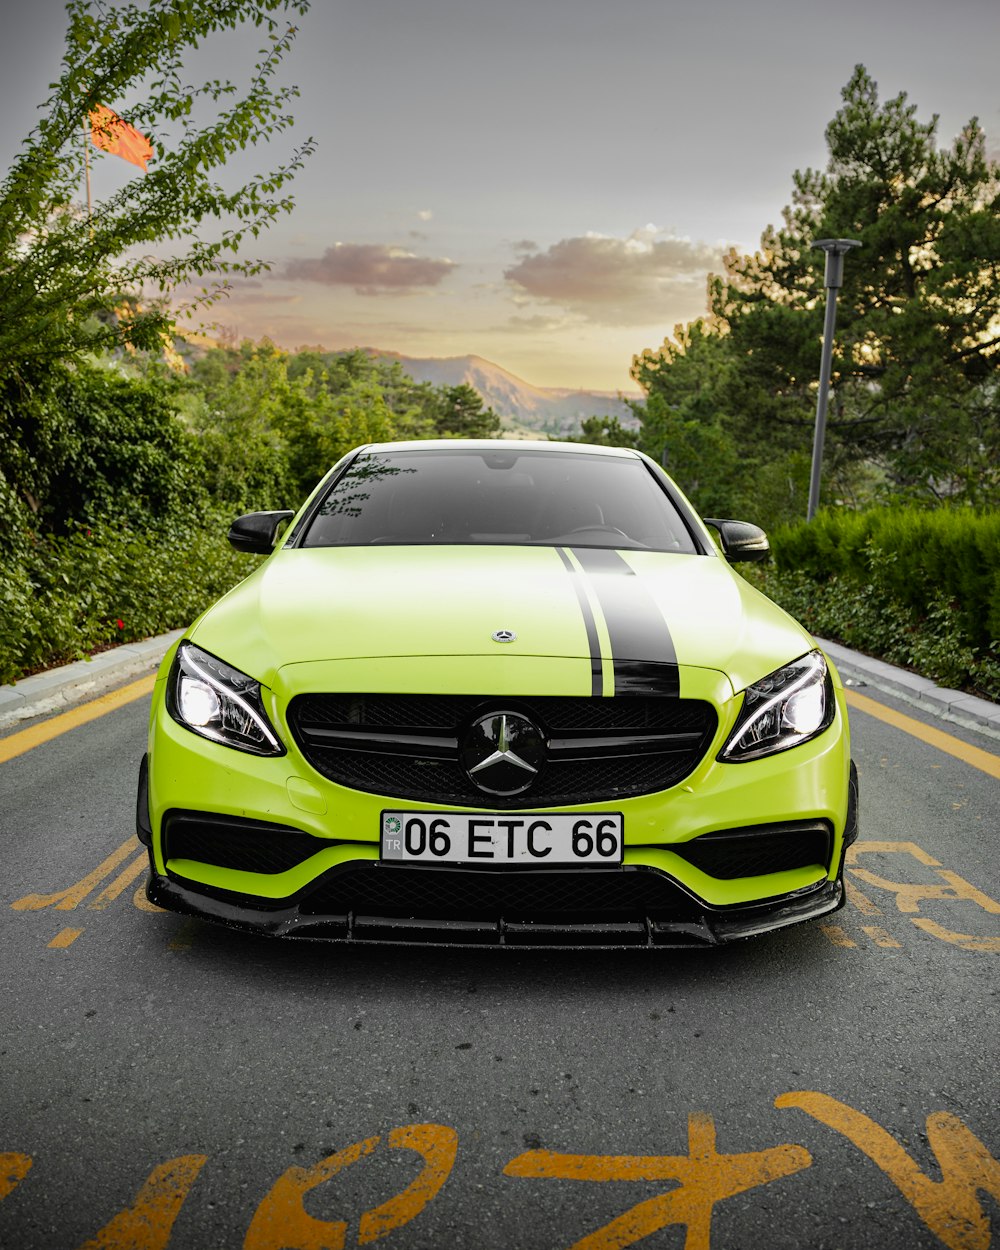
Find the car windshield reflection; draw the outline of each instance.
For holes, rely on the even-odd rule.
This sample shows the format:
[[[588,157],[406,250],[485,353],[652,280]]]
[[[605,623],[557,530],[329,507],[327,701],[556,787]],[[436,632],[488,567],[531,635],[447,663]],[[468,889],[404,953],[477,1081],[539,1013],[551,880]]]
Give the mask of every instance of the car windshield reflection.
[[[609,455],[582,455],[551,450],[479,450],[465,449],[362,452],[333,484],[316,509],[300,543],[305,547],[391,545],[464,545],[529,544],[645,549],[696,554],[698,547],[671,500],[641,459]]]

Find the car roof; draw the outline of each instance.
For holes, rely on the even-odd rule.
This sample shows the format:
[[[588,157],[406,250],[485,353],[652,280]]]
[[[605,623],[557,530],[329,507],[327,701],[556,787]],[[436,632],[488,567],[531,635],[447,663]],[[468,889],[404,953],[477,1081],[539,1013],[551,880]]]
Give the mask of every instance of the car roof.
[[[436,439],[432,440],[411,440],[366,444],[359,447],[358,451],[379,452],[401,451],[466,450],[478,451],[497,450],[513,451],[517,450],[574,452],[584,454],[595,454],[638,459],[642,459],[641,454],[634,449],[560,441],[529,439]]]

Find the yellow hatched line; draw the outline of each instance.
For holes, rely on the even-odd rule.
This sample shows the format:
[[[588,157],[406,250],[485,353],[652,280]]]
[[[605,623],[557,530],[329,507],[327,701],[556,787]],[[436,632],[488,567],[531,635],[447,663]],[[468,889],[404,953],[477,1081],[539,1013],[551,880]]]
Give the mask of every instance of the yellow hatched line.
[[[848,705],[897,728],[995,778],[1000,779],[1000,756],[991,753],[966,743],[944,732],[885,706],[868,697],[851,690],[845,691]]]
[[[143,678],[52,718],[42,723],[0,739],[0,763],[10,760],[81,725],[94,720],[150,693],[155,685],[155,675],[151,674]]]

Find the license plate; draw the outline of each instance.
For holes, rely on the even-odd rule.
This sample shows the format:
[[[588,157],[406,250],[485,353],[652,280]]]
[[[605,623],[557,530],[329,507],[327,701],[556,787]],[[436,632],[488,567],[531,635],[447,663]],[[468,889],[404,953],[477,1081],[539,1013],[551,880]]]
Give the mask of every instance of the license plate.
[[[554,865],[583,864],[611,866],[622,864],[622,816],[618,814],[589,814],[585,816],[562,814],[543,815],[522,813],[479,815],[431,812],[385,811],[381,819],[381,860],[451,864],[513,864],[538,867]]]

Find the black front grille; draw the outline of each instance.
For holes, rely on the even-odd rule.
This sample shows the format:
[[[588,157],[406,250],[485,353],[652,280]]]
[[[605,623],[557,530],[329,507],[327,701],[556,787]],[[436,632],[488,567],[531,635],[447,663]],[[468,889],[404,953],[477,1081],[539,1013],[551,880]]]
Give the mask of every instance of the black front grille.
[[[187,859],[231,869],[262,873],[279,873],[293,867],[333,843],[296,829],[265,822],[219,816],[196,812],[173,811],[164,820],[164,860]]]
[[[366,863],[331,871],[298,903],[301,915],[337,915],[374,916],[433,921],[522,922],[563,924],[658,919],[695,919],[699,913],[693,901],[664,875],[653,869],[514,871],[505,870],[479,871]]]
[[[733,879],[819,865],[829,868],[833,842],[832,829],[826,821],[815,821],[751,827],[714,832],[703,835],[683,844],[672,845],[668,848],[708,875],[722,879]]]
[[[589,698],[545,697],[523,699],[464,696],[312,694],[295,697],[289,707],[288,719],[292,734],[309,763],[326,778],[351,789],[429,803],[511,809],[611,801],[670,788],[691,773],[703,756],[718,724],[714,709],[708,702],[660,697]],[[512,798],[485,792],[470,779],[459,759],[463,740],[478,717],[501,710],[526,716],[537,725],[546,743],[543,761],[530,787]]]

